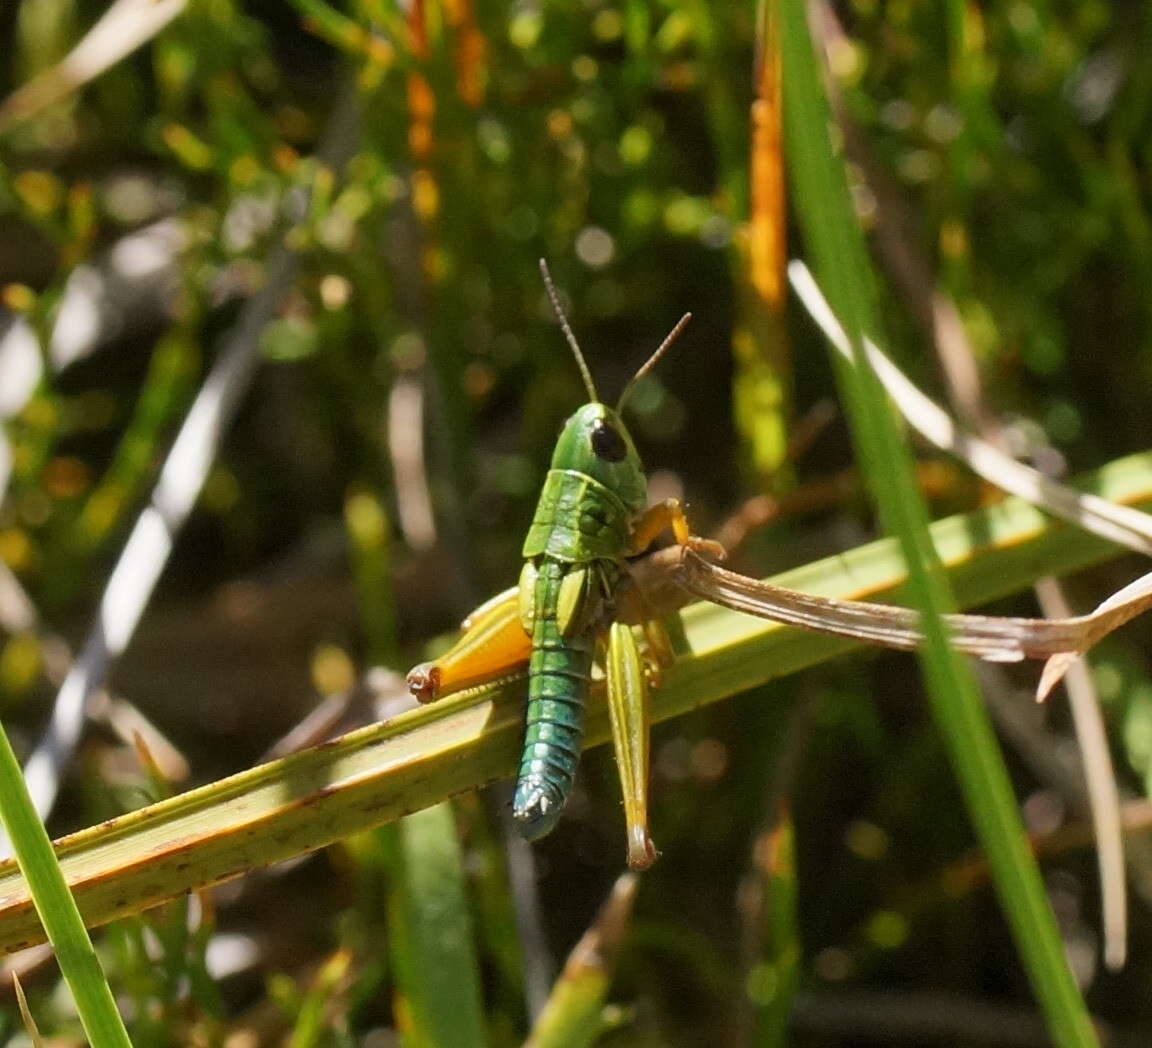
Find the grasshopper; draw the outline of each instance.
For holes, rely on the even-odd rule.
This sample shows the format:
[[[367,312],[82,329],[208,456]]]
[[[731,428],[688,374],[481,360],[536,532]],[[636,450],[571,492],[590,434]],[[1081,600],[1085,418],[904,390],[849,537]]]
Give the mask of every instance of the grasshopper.
[[[647,476],[620,412],[637,382],[656,365],[692,317],[686,313],[626,386],[614,409],[600,400],[586,362],[562,308],[545,261],[539,263],[548,295],[591,399],[568,419],[560,434],[522,552],[524,563],[518,585],[485,603],[465,620],[458,643],[437,661],[416,666],[408,675],[409,688],[423,702],[502,675],[527,661],[528,685],[525,738],[512,807],[513,820],[527,840],[538,839],[553,830],[571,791],[582,746],[585,707],[596,653],[603,650],[610,718],[628,826],[628,864],[635,869],[647,868],[658,857],[647,826],[648,729],[647,694],[673,656],[667,632],[647,607],[627,561],[639,555],[668,527],[679,544],[712,556],[724,556],[718,544],[692,536],[680,502],[672,498],[647,508]],[[639,624],[644,638],[643,651],[630,622]]]

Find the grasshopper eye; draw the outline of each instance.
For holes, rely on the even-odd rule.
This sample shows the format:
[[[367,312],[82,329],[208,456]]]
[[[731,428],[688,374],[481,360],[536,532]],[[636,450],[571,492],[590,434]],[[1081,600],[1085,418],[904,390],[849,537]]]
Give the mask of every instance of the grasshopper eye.
[[[627,454],[627,447],[624,440],[618,430],[602,419],[597,419],[593,424],[590,438],[593,451],[602,460],[613,462],[623,461]]]

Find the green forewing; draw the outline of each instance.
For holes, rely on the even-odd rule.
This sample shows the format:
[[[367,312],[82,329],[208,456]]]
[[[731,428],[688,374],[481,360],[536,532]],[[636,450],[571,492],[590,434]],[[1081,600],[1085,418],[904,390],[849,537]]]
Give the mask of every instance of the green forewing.
[[[567,636],[584,630],[589,622],[589,600],[592,571],[589,567],[573,565],[564,575],[559,586],[557,602],[557,623],[562,636]]]

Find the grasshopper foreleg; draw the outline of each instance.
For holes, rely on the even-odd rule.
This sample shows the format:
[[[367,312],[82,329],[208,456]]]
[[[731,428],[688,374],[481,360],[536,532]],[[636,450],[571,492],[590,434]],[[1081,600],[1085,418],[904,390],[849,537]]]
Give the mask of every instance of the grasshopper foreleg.
[[[668,498],[645,510],[632,525],[628,555],[635,556],[643,552],[662,531],[671,528],[677,544],[691,548],[710,559],[724,559],[727,553],[722,545],[714,541],[693,535],[681,503],[677,498]]]

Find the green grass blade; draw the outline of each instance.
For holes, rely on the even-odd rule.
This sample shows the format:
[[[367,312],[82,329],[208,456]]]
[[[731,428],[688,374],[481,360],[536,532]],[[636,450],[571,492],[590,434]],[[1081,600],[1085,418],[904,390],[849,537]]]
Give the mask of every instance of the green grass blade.
[[[398,994],[402,1005],[397,1011],[404,1044],[410,1048],[481,1048],[486,1042],[477,957],[462,868],[461,852],[451,805],[443,803],[409,816],[385,830],[393,881],[390,887],[391,954],[396,967]]]
[[[52,844],[27,792],[20,767],[5,732],[0,728],[0,814],[20,867],[23,871],[37,912],[55,952],[62,972],[72,992],[79,1017],[93,1048],[114,1048],[131,1044],[89,936],[53,851]]]
[[[522,740],[523,692],[515,683],[476,689],[352,733],[316,749],[268,763],[72,835],[57,844],[62,868],[89,925],[144,910],[178,895],[317,848],[513,774]],[[687,646],[651,698],[652,720],[661,722],[860,647],[853,641],[789,628],[701,603],[682,612]],[[1067,573],[1114,556],[1117,549],[1102,539],[1052,520],[1020,500],[1010,499],[999,505],[935,522],[929,530],[962,606],[978,605],[1026,588],[1040,575]],[[906,578],[895,542],[881,540],[773,577],[775,584],[827,596],[882,599],[896,595]],[[44,935],[19,871],[9,862],[0,866],[0,954],[42,941]],[[1121,459],[1087,478],[1082,486],[1123,504],[1152,505],[1152,452]],[[597,746],[609,740],[608,719],[602,696],[593,694],[586,743]]]
[[[924,645],[919,656],[935,716],[948,747],[972,818],[988,855],[998,892],[1054,1041],[1069,1048],[1097,1043],[1083,1000],[1070,972],[1036,865],[1027,849],[1016,803],[990,722],[969,667],[950,646],[941,616],[952,608],[952,600],[928,536],[926,510],[914,480],[910,455],[876,378],[864,362],[862,336],[875,329],[869,261],[852,208],[842,163],[834,156],[828,131],[830,116],[812,46],[804,3],[781,2],[785,126],[791,176],[802,228],[832,304],[852,343],[858,366],[836,364],[859,455],[886,529],[898,536],[908,567],[910,597],[923,614]]]

